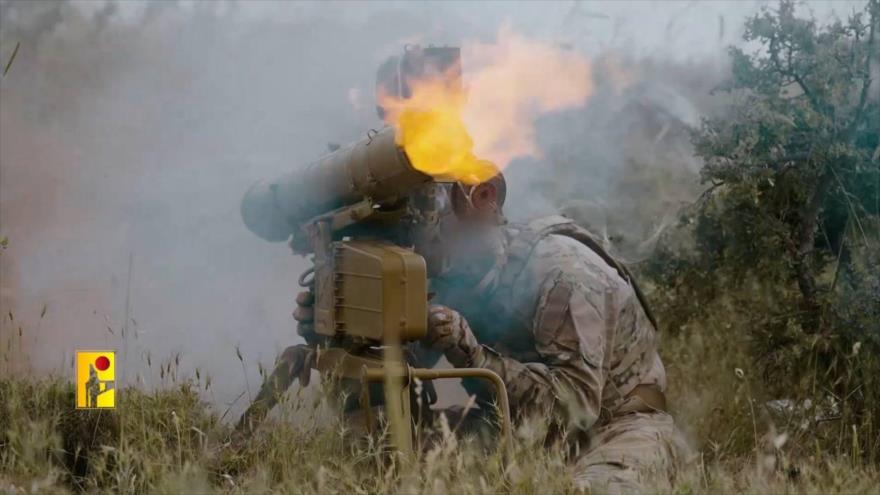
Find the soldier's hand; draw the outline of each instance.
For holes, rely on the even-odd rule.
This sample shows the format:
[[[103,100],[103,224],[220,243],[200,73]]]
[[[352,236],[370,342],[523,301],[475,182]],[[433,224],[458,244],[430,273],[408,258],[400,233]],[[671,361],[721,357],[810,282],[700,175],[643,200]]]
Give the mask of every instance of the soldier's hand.
[[[469,367],[475,365],[481,361],[482,348],[476,339],[467,322],[458,312],[445,306],[437,305],[429,306],[427,335],[422,344],[435,351],[442,352],[454,367]]]
[[[304,291],[297,294],[296,301],[297,306],[293,314],[294,319],[297,321],[297,333],[308,341],[314,336],[314,296],[311,291]]]

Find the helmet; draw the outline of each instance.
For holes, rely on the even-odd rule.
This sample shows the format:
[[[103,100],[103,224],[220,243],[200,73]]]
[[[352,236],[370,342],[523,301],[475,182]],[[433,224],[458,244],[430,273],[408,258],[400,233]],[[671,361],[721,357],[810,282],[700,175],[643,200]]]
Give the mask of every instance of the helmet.
[[[403,55],[389,57],[378,69],[376,79],[376,95],[389,95],[398,98],[407,98],[411,96],[411,82],[419,79],[440,74],[448,79],[448,84],[461,88],[461,64],[460,47],[439,47],[431,46],[424,48],[418,45],[405,45]],[[377,113],[381,119],[386,120],[387,110],[377,103]]]

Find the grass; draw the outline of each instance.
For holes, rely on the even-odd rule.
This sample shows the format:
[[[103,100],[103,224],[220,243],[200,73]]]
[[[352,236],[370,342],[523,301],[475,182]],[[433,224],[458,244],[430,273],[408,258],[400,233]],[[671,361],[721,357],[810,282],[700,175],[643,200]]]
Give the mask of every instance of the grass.
[[[201,397],[206,377],[179,379],[175,386],[149,393],[136,389],[125,389],[116,411],[75,411],[73,384],[56,377],[30,379],[5,376],[0,379],[0,492],[13,493],[435,493],[573,493],[572,464],[562,449],[542,447],[540,423],[520,426],[509,460],[441,427],[441,442],[409,463],[400,463],[388,454],[385,437],[357,438],[333,413],[325,398],[294,389],[265,426],[239,450],[228,445],[231,428]],[[677,419],[693,445],[695,454],[672,484],[657,483],[659,493],[876,493],[880,482],[876,453],[876,433],[867,425],[839,425],[840,420],[815,420],[822,408],[819,404],[803,415],[797,405],[782,414],[772,412],[758,376],[751,372],[747,341],[730,337],[720,320],[705,322],[714,328],[675,332],[664,336],[663,351],[671,383],[670,397]],[[849,445],[830,442],[842,429],[863,439]]]
[[[230,447],[231,420],[204,400],[212,391],[211,378],[196,371],[194,377],[181,376],[175,355],[159,363],[163,386],[154,392],[132,387],[119,394],[118,408],[113,411],[74,410],[74,386],[64,377],[27,378],[13,374],[17,332],[12,332],[0,355],[0,493],[344,493],[574,493],[573,464],[564,449],[542,446],[543,424],[531,423],[519,426],[509,458],[488,450],[442,426],[435,433],[443,440],[405,464],[389,455],[386,436],[360,437],[351,431],[316,387],[292,389],[264,426],[240,448]],[[671,409],[694,452],[675,480],[656,480],[656,493],[692,494],[711,493],[878,493],[880,478],[880,432],[870,418],[878,417],[875,402],[878,392],[876,379],[865,378],[868,370],[878,369],[877,356],[856,350],[841,359],[849,373],[833,387],[821,386],[824,371],[817,366],[767,376],[758,363],[754,334],[744,331],[754,319],[736,308],[759,306],[720,298],[711,307],[662,334],[661,353],[667,368]],[[664,322],[683,308],[666,298],[659,306]],[[869,414],[853,414],[848,399],[851,395],[869,406]],[[845,396],[835,396],[829,389],[853,391]]]

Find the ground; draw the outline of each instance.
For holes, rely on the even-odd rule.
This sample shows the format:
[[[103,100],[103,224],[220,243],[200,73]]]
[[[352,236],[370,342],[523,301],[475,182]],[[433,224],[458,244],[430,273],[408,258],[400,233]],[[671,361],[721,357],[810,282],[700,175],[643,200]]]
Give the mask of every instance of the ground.
[[[540,446],[540,424],[528,424],[517,430],[517,442],[508,463],[500,453],[487,452],[447,432],[445,441],[408,464],[393,461],[380,442],[354,444],[344,441],[344,427],[332,419],[319,395],[293,390],[279,412],[241,451],[223,447],[231,430],[228,418],[199,399],[207,384],[205,377],[179,382],[175,388],[154,392],[126,390],[116,411],[73,411],[73,385],[63,378],[28,379],[5,376],[0,381],[0,488],[3,493],[261,493],[279,490],[292,493],[573,493],[571,465],[562,450]],[[652,483],[661,493],[877,493],[880,475],[876,467],[876,448],[866,451],[843,444],[832,450],[827,447],[840,428],[855,428],[830,419],[819,424],[798,425],[793,415],[781,419],[761,397],[760,381],[750,369],[746,343],[731,339],[723,326],[665,336],[662,351],[669,368],[672,409],[696,453],[669,486],[663,479]],[[861,434],[877,436],[866,429]]]

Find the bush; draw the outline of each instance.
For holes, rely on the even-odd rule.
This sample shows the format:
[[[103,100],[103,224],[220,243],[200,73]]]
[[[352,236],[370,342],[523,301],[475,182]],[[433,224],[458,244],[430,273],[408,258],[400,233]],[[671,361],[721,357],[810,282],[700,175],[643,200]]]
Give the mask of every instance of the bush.
[[[877,434],[880,364],[880,291],[877,266],[880,259],[880,159],[880,103],[872,77],[880,63],[877,34],[880,27],[880,2],[872,0],[863,12],[821,28],[813,20],[796,18],[793,1],[781,1],[777,10],[768,10],[746,21],[745,40],[760,47],[753,55],[732,48],[733,77],[720,89],[730,93],[734,103],[723,118],[707,119],[694,135],[695,150],[705,163],[700,175],[709,188],[696,203],[682,213],[680,227],[667,235],[665,242],[643,270],[654,284],[658,310],[673,331],[721,333],[728,342],[742,342],[752,359],[742,367],[761,373],[761,395],[790,404],[822,404],[825,410],[817,414],[831,424],[810,431],[822,447],[876,461],[879,444]]]

